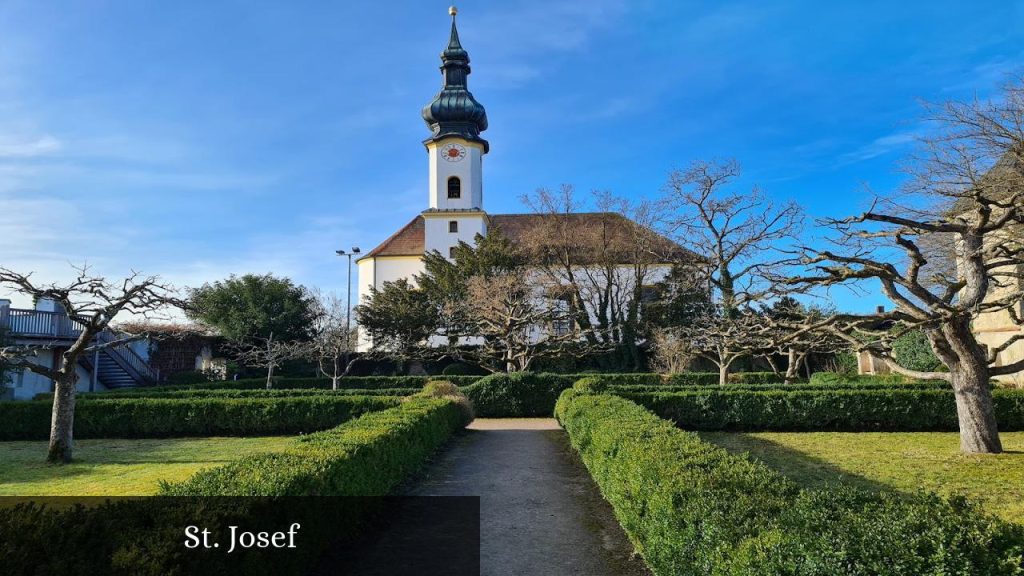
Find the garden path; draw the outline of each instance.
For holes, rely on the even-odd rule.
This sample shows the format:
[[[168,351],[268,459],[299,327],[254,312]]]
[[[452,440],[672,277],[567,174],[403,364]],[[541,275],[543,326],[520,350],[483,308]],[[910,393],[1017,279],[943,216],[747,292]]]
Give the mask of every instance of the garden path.
[[[438,454],[424,472],[404,490],[409,495],[438,496],[474,495],[480,497],[481,527],[481,574],[487,576],[562,576],[575,575],[598,576],[628,576],[649,574],[642,560],[633,554],[633,548],[563,431],[554,419],[478,419]]]

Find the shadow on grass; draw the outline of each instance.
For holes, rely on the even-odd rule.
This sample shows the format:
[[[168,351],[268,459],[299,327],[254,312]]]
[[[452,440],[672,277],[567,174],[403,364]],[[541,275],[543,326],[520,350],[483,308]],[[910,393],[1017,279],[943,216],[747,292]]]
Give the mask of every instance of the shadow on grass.
[[[743,454],[752,459],[761,462],[806,488],[821,489],[840,484],[877,492],[884,491],[898,493],[904,492],[898,488],[843,469],[826,460],[818,458],[769,440],[743,433],[699,432],[699,436],[706,441],[736,454]]]

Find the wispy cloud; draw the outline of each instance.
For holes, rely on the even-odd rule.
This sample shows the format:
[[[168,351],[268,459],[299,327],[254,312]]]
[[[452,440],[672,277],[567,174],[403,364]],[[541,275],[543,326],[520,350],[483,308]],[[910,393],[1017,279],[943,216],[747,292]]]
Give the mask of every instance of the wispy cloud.
[[[28,158],[49,155],[61,150],[62,144],[59,140],[49,135],[40,136],[26,139],[14,140],[10,139],[0,140],[0,159],[5,158]]]
[[[879,137],[849,152],[840,155],[838,159],[838,165],[844,165],[864,161],[888,154],[906,148],[908,144],[914,142],[919,135],[917,131],[902,131]]]

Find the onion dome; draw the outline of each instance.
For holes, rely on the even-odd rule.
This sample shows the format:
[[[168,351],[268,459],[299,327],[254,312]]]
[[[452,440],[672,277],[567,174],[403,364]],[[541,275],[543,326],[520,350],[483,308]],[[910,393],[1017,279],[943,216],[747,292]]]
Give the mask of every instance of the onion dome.
[[[422,111],[422,116],[433,133],[424,143],[436,142],[448,137],[459,137],[469,141],[482,143],[485,152],[489,150],[489,143],[480,137],[480,133],[487,129],[487,119],[485,109],[473,96],[467,88],[467,78],[470,73],[469,58],[468,52],[461,46],[455,21],[456,9],[453,7],[448,10],[452,17],[451,35],[448,46],[441,54],[442,65],[440,69],[444,78],[443,88]]]

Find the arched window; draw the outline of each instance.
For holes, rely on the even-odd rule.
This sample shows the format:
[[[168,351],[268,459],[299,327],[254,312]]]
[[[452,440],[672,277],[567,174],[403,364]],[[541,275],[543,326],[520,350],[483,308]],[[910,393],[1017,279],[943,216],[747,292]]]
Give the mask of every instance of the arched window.
[[[448,199],[454,199],[461,198],[461,182],[458,177],[452,176],[447,180]]]

